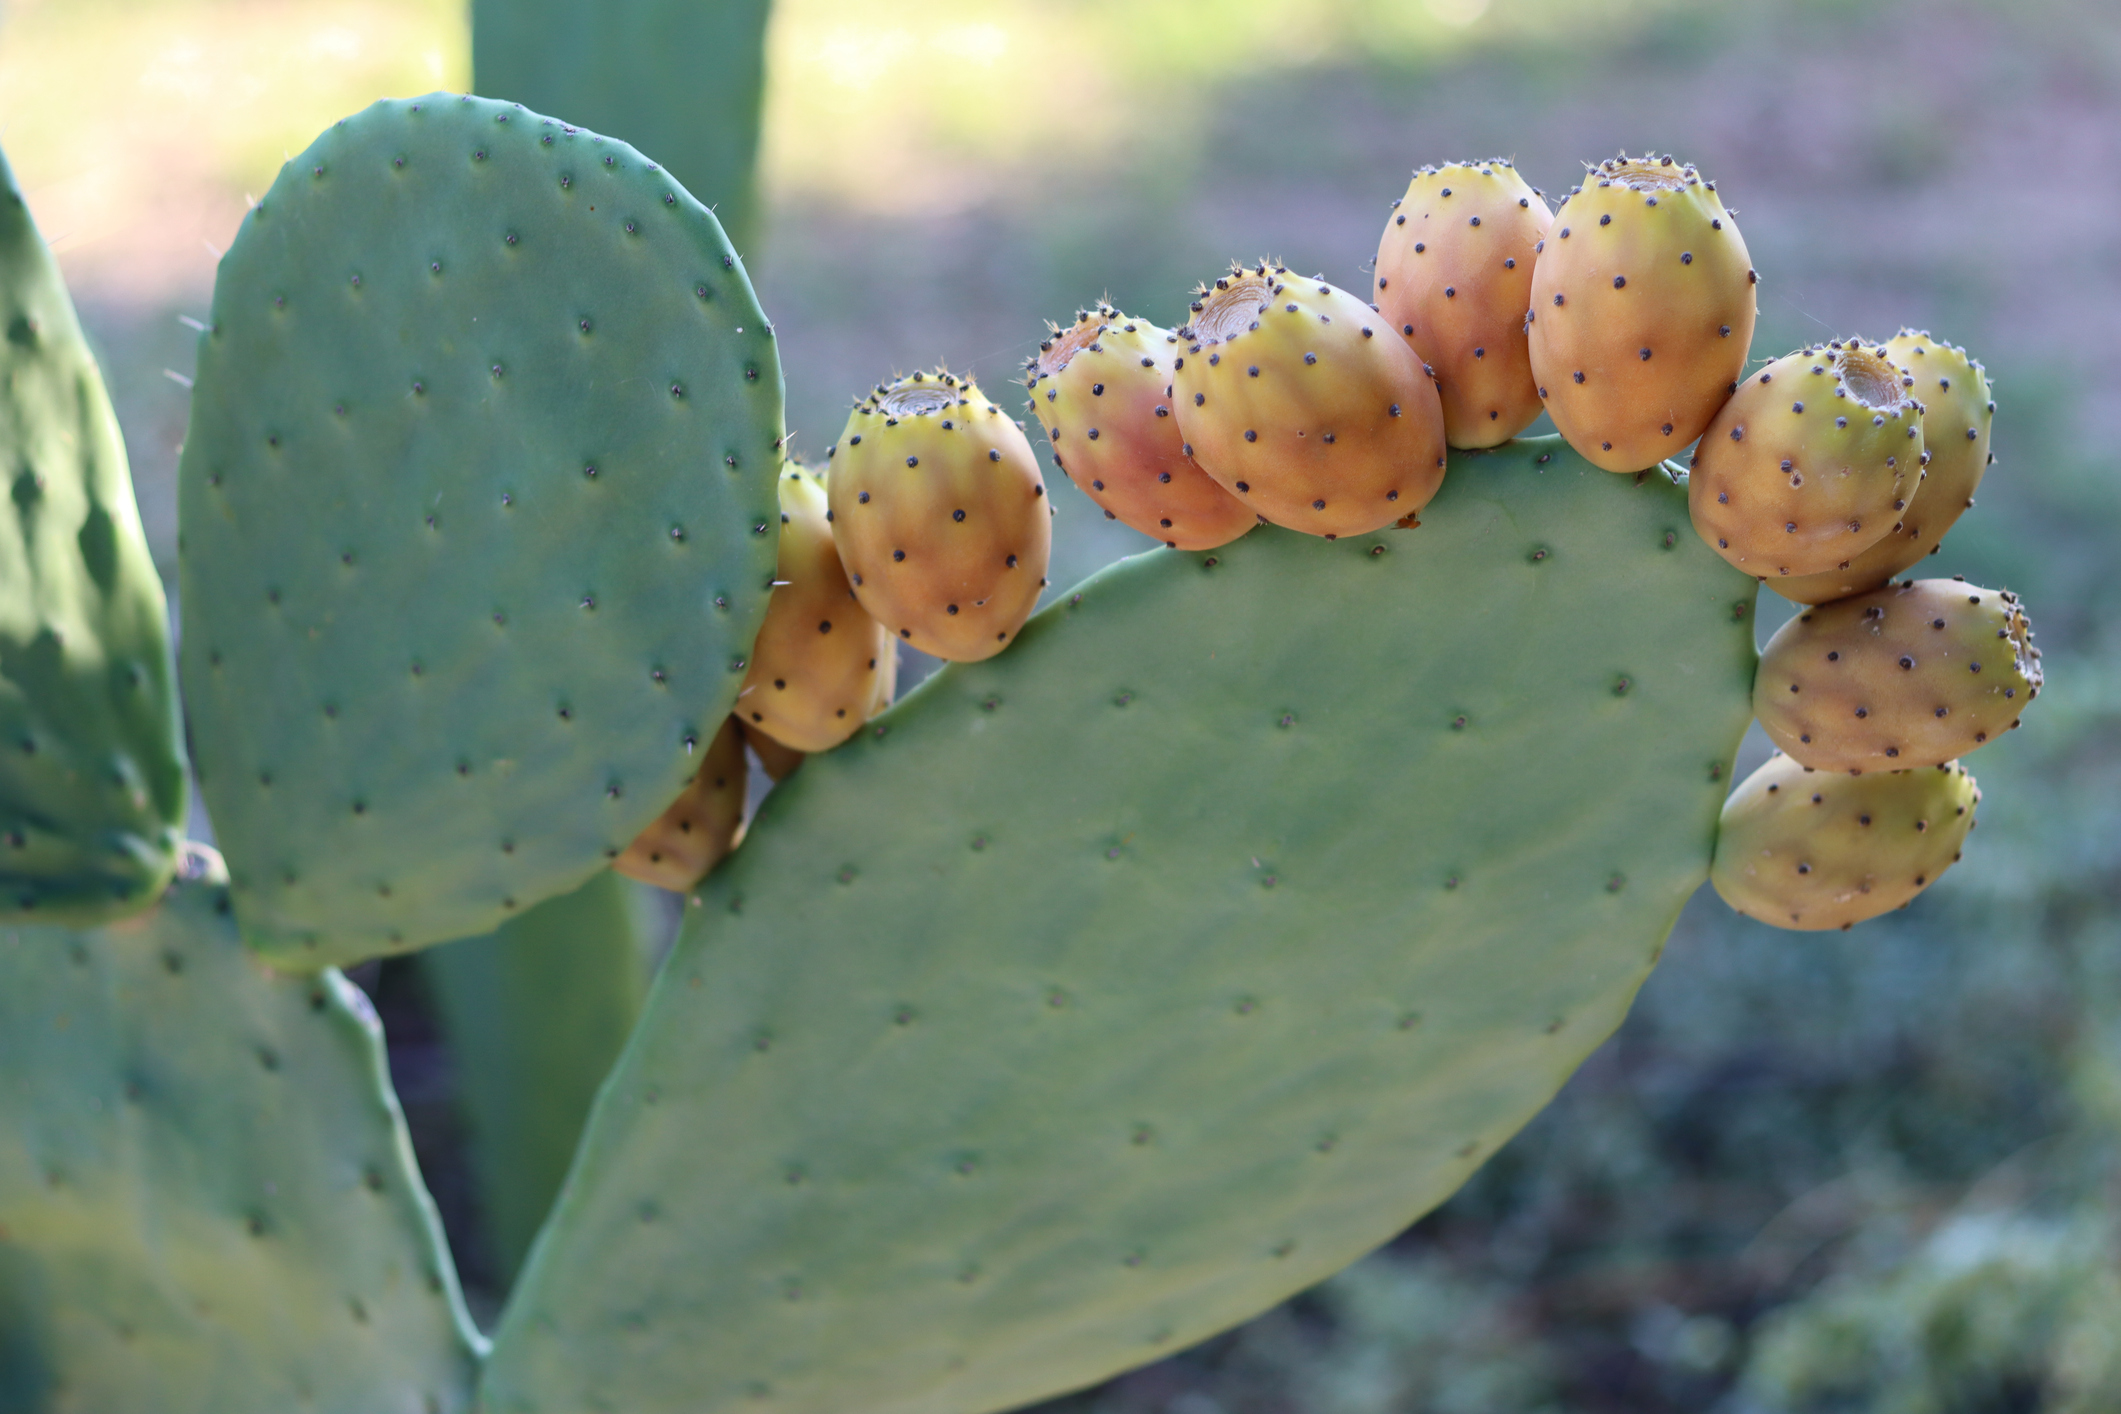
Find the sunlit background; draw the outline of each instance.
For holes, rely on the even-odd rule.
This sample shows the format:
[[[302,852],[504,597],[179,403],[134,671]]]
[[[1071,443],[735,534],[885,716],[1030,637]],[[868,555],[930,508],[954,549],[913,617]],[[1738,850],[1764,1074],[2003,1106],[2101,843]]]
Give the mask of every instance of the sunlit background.
[[[943,361],[1003,386],[1044,327],[1101,295],[1157,322],[1176,322],[1189,287],[1233,258],[1272,254],[1356,289],[1409,166],[1446,157],[1508,155],[1546,190],[1566,189],[1583,160],[1649,147],[1699,162],[1733,205],[1762,277],[1759,359],[1815,338],[1924,326],[1982,356],[1997,381],[1996,469],[1934,567],[2028,595],[2051,681],[2027,727],[1974,759],[1988,798],[1966,862],[1905,913],[1844,935],[1777,934],[1696,899],[1628,1026],[1462,1195],[1374,1259],[1243,1330],[1069,1403],[1114,1414],[1879,1411],[1920,1414],[2121,1409],[2121,1245],[2112,1220],[2121,1103],[2121,379],[2121,12],[2108,0],[1765,0],[1744,6],[1659,0],[964,0],[945,6],[782,0],[771,31],[762,236],[745,256],[781,334],[797,450],[822,455],[852,395],[888,373]],[[206,314],[214,265],[248,203],[323,125],[376,99],[469,82],[463,0],[0,0],[0,137],[79,302],[119,406],[152,543],[168,569],[194,321]],[[447,1057],[424,1057],[416,1019],[392,1039],[407,1103],[476,1296],[483,1271],[451,1149]],[[1145,544],[1061,489],[1055,584]]]

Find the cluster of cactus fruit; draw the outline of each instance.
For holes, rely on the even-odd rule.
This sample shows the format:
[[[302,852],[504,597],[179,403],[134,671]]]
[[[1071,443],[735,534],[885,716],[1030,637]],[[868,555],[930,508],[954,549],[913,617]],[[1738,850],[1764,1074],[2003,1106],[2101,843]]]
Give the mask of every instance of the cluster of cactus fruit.
[[[711,212],[628,145],[505,103],[434,94],[379,104],[324,133],[253,209],[219,273],[180,474],[181,677],[189,757],[227,862],[182,841],[184,745],[154,581],[96,372],[11,179],[0,214],[0,441],[19,464],[8,576],[0,969],[0,1396],[24,1408],[800,1409],[999,1410],[1087,1383],[1242,1320],[1375,1246],[1459,1186],[1617,1024],[1700,881],[1781,927],[1844,927],[1906,902],[1958,858],[1979,794],[1959,758],[2012,726],[2040,687],[2039,654],[2015,596],[1901,575],[1973,504],[1993,411],[1981,366],[1926,335],[1827,343],[1747,372],[1758,276],[1714,186],[1671,158],[1604,161],[1554,209],[1505,161],[1422,168],[1393,208],[1376,255],[1374,300],[1262,260],[1203,284],[1173,328],[1099,304],[1043,338],[1024,383],[1055,464],[1108,516],[1162,542],[1038,608],[1056,515],[1023,424],[960,373],[915,372],[862,396],[820,470],[786,457],[773,331]],[[552,899],[578,929],[612,917],[611,869],[686,895],[685,921],[490,1344],[469,1324],[378,1058],[373,1016],[335,967],[532,921]],[[1758,581],[1807,606],[1755,658],[1750,613]],[[1723,798],[1740,734],[1757,717],[1781,752]],[[951,664],[893,705],[900,644]],[[280,1136],[297,1076],[337,1108]],[[745,826],[747,753],[783,784]]]
[[[1791,928],[1843,927],[1904,903],[1954,861],[1973,819],[1971,795],[1935,820],[1843,838],[1822,824],[1814,847],[1770,779],[1780,771],[1890,774],[1859,787],[1825,778],[1801,795],[1828,820],[1841,799],[1929,801],[1932,768],[1974,786],[1956,759],[2015,724],[2040,687],[2039,653],[2014,595],[1892,578],[1927,556],[1968,506],[1988,462],[1993,404],[1981,364],[1923,332],[1805,347],[1747,375],[1759,277],[1715,185],[1671,156],[1597,163],[1554,211],[1506,160],[1422,167],[1392,211],[1375,257],[1375,302],[1265,260],[1202,284],[1175,330],[1103,304],[1049,330],[1024,379],[1056,465],[1107,515],[1178,550],[1216,549],[1264,523],[1330,539],[1414,524],[1444,479],[1447,447],[1482,450],[1512,440],[1545,411],[1578,454],[1608,471],[1635,473],[1687,448],[1693,527],[1726,561],[1808,606],[1768,647],[1756,693],[1757,716],[1783,754],[1730,797],[1712,880],[1733,908]],[[971,383],[940,371],[876,386],[833,449],[833,537],[853,576],[852,597],[914,645],[951,660],[998,653],[1031,610],[1046,555],[1040,484],[1026,439]]]

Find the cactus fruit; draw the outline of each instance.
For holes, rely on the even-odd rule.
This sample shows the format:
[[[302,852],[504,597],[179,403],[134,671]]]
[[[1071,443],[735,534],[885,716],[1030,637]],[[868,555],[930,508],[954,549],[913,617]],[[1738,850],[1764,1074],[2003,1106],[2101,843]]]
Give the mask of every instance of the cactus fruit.
[[[1049,561],[1052,513],[1034,454],[1020,427],[968,379],[939,370],[898,379],[857,404],[832,452],[827,487],[834,537],[858,601],[871,616],[914,648],[949,661],[977,661],[998,653],[1012,640],[1037,603]]]
[[[2015,595],[1943,579],[1905,582],[1803,611],[1776,632],[1764,651],[1755,688],[1754,713],[1777,746],[1805,766],[1857,774],[1932,766],[1964,755],[2015,725],[2041,688],[2043,673],[2028,618]]]
[[[689,889],[733,849],[741,836],[747,790],[747,767],[740,733],[734,717],[725,720],[713,738],[693,779],[675,801],[622,852],[612,866],[619,874],[678,893]]]
[[[1613,478],[1547,437],[1459,457],[1415,544],[1387,533],[1334,544],[1267,528],[1213,552],[1158,551],[1119,562],[1054,601],[1002,658],[942,669],[856,737],[769,795],[746,845],[704,883],[635,1036],[602,1092],[572,1178],[505,1312],[480,1395],[487,1411],[876,1410],[923,1414],[1014,1408],[1167,1353],[1262,1310],[1394,1235],[1463,1182],[1615,1027],[1710,858],[1723,777],[1750,717],[1752,584],[1685,535],[1683,495],[1667,477]]]
[[[835,544],[826,488],[803,468],[791,462],[779,477],[780,531],[776,580],[765,620],[752,647],[750,666],[735,707],[746,728],[800,752],[824,751],[840,743],[890,702],[896,662],[892,636],[857,602]]]
[[[263,970],[239,938],[220,861],[208,849],[186,846],[175,883],[150,912],[96,929],[0,926],[0,1332],[0,1406],[12,1411],[207,1414],[465,1412],[485,1343],[472,1326],[389,1079],[379,1025],[365,995],[335,971],[302,978]]]
[[[1171,547],[1186,550],[1212,549],[1239,537],[1256,523],[1254,511],[1204,472],[1183,449],[1184,439],[1170,409],[1176,336],[1148,322],[1104,306],[1080,313],[1072,326],[1052,330],[1027,368],[1032,407],[1054,448],[1054,461],[1108,516]]]
[[[245,937],[283,967],[309,968],[483,932],[602,869],[677,796],[737,693],[773,578],[782,389],[772,333],[714,217],[628,145],[485,100],[437,95],[379,103],[330,129],[281,173],[221,264],[180,471],[181,666],[201,788],[229,863]]]
[[[1733,565],[1762,577],[1816,574],[1851,567],[1857,555],[1904,526],[1904,516],[1917,494],[1926,460],[1922,410],[1910,393],[1912,377],[1889,360],[1882,345],[1867,349],[1854,340],[1787,354],[1744,382],[1706,430],[1691,461],[1689,511],[1697,532]]]
[[[1958,762],[1853,777],[1806,766],[1779,752],[1734,789],[1722,812],[1710,882],[1735,911],[1781,927],[1805,931],[1848,927],[1904,905],[1958,860],[1981,795],[1973,777]]]
[[[0,515],[0,880],[0,919],[92,924],[150,907],[175,870],[187,800],[163,592],[143,537],[117,423],[58,271],[5,159],[0,157],[0,456],[12,491]]]
[[[1769,586],[1787,600],[1815,605],[1876,589],[1939,548],[1941,540],[1972,502],[1991,457],[1990,434],[1994,410],[1985,370],[1960,348],[1935,341],[1925,332],[1905,329],[1885,346],[1886,356],[1914,380],[1911,394],[1921,406],[1924,448],[1928,455],[1918,494],[1901,517],[1901,526],[1850,559],[1848,566],[1810,575],[1768,579]]]
[[[1590,461],[1612,472],[1634,472],[1675,454],[1700,437],[1743,374],[1756,316],[1755,276],[1743,239],[1714,186],[1669,157],[1627,158],[1602,162],[1562,204],[1535,263],[1528,323],[1531,366],[1541,397],[1561,434]]]
[[[653,942],[666,930],[651,925],[645,889],[606,870],[572,893],[549,899],[487,934],[423,951],[414,962],[448,1042],[488,1246],[504,1283],[514,1278],[563,1181],[597,1090],[628,1037],[644,998]]]
[[[1498,160],[1421,168],[1414,176],[1387,223],[1376,254],[1376,300],[1380,317],[1396,327],[1435,374],[1442,402],[1447,442],[1454,447],[1483,448],[1509,440],[1537,418],[1543,408],[1531,370],[1525,313],[1530,304],[1535,256],[1554,219],[1542,195],[1525,182],[1510,162]]]
[[[1433,380],[1403,338],[1357,297],[1320,279],[1295,277],[1284,267],[1263,262],[1251,270],[1240,267],[1196,291],[1190,324],[1180,329],[1173,385],[1185,453],[1266,521],[1330,539],[1373,531],[1400,521],[1410,525],[1439,487],[1446,470],[1443,408]]]

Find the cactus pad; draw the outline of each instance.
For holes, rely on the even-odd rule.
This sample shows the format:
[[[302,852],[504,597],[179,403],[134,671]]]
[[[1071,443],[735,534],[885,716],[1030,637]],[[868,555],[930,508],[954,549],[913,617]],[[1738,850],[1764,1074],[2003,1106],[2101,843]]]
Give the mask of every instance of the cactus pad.
[[[1457,1188],[1619,1023],[1683,903],[1706,876],[1729,765],[1750,713],[1752,585],[1689,534],[1684,495],[1663,472],[1613,478],[1548,438],[1459,456],[1420,528],[1325,540],[1267,528],[1212,552],[1156,550],[1110,568],[1057,599],[999,659],[949,667],[769,797],[744,848],[707,881],[595,1114],[565,1194],[506,1313],[481,1395],[490,1411],[979,1411],[1013,1407],[1155,1358],[1255,1314],[1384,1241]]]
[[[229,861],[239,916],[252,943],[281,964],[309,968],[483,932],[602,868],[677,796],[737,692],[773,577],[782,390],[772,334],[713,216],[629,146],[497,102],[433,95],[380,103],[330,129],[286,168],[242,228],[220,272],[180,474],[183,675],[201,786]]]
[[[119,430],[68,296],[4,157],[0,155],[0,454],[11,493],[0,519],[0,918],[89,924],[148,908],[174,870],[186,800],[163,593],[142,534]]]
[[[219,860],[194,846],[177,884],[152,913],[92,931],[45,926],[0,928],[0,1330],[0,1408],[58,1414],[155,1410],[170,1414],[365,1414],[464,1411],[483,1342],[471,1327],[387,1077],[379,1027],[364,995],[337,974],[277,978],[261,969],[236,934]]]
[[[562,1183],[598,1086],[623,1046],[646,992],[650,923],[641,888],[606,870],[570,894],[547,900],[491,934],[439,946],[418,957],[419,972],[449,1039],[488,1239],[504,1278],[512,1280]]]

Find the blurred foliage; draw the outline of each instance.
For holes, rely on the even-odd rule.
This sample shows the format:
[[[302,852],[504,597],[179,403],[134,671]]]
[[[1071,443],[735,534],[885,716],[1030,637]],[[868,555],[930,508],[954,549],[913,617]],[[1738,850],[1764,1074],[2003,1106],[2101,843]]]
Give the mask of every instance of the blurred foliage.
[[[781,0],[770,37],[765,234],[751,264],[784,348],[798,448],[814,457],[837,436],[849,397],[887,373],[948,360],[1000,393],[1042,325],[1105,293],[1147,318],[1176,321],[1188,287],[1232,258],[1271,252],[1358,289],[1389,203],[1419,161],[1504,152],[1549,191],[1565,187],[1580,160],[1651,145],[1699,161],[1734,203],[1762,279],[1761,359],[1809,339],[1922,324],[1984,357],[1998,386],[1998,465],[1942,554],[1923,568],[2024,592],[2046,651],[2049,686],[2026,726],[1971,759],[1987,795],[1966,861],[1906,911],[1846,934],[1780,934],[1695,899],[1626,1026],[1462,1194],[1381,1253],[1241,1330],[1061,1403],[1068,1414],[1931,1414],[2121,1409],[2121,1240],[2112,1229],[2121,1135],[2121,579],[2121,393],[2099,361],[2121,309],[2121,21],[2110,0],[1760,0],[1746,7],[1650,0],[972,0],[935,12],[831,0]],[[464,81],[462,0],[12,0],[0,32],[0,123],[105,354],[157,549],[173,543],[167,497],[191,338],[174,317],[203,312],[211,255],[275,165],[328,119],[377,95]],[[401,1091],[416,1126],[447,1135],[448,1064],[408,1003],[389,1012]],[[1058,486],[1055,588],[1144,542]],[[422,1157],[478,1276],[462,1163],[426,1139]]]

